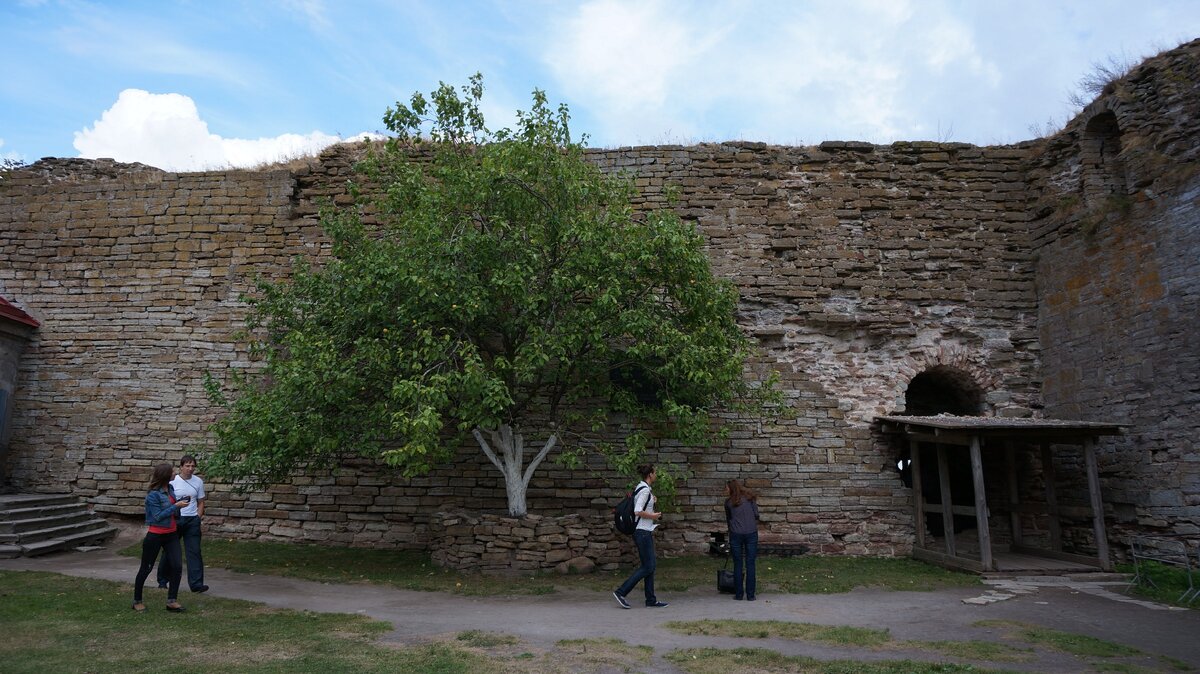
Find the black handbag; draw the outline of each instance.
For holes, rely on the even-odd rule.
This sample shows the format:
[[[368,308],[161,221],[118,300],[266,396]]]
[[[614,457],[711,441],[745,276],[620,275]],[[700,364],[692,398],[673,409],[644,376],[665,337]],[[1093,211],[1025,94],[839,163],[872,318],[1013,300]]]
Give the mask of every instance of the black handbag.
[[[723,567],[724,568],[716,570],[717,578],[717,588],[719,593],[732,594],[736,593],[736,585],[733,571]],[[725,566],[729,565],[727,557]]]

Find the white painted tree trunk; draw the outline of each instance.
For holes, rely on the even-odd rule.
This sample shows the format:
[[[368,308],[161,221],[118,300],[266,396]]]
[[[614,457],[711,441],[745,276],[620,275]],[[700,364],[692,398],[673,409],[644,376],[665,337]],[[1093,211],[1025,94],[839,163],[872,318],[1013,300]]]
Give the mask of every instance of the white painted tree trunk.
[[[523,470],[524,454],[524,441],[522,433],[515,433],[509,425],[502,425],[496,429],[474,429],[473,434],[485,454],[504,476],[507,494],[509,514],[515,517],[522,517],[527,514],[526,491],[532,475],[537,467],[555,445],[557,441],[557,433],[551,433],[546,442],[529,464]],[[485,430],[491,439],[491,445],[484,437]]]

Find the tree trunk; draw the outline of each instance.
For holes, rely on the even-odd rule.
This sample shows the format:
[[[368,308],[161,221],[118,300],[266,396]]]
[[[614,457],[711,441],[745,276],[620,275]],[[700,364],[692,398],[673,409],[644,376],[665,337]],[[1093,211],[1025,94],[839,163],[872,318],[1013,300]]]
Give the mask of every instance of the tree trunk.
[[[473,429],[473,434],[486,456],[498,468],[505,478],[509,514],[514,517],[523,517],[527,514],[526,491],[533,473],[537,467],[557,442],[557,434],[552,432],[543,446],[529,464],[523,470],[524,454],[524,440],[522,434],[513,430],[510,425],[502,425],[496,429]],[[491,445],[483,436],[485,430],[491,439]]]

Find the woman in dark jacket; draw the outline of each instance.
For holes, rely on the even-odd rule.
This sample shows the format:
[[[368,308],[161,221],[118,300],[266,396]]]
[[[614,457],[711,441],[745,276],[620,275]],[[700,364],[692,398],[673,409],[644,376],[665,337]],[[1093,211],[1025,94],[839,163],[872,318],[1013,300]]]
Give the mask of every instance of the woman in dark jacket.
[[[168,590],[166,609],[172,612],[184,612],[184,608],[177,600],[182,568],[176,523],[176,513],[188,504],[189,499],[176,500],[170,482],[174,474],[172,466],[168,463],[161,463],[155,467],[145,500],[145,521],[149,528],[143,542],[141,564],[135,580],[135,589],[132,607],[136,612],[143,612],[146,608],[142,600],[144,582],[153,568],[160,551],[164,552],[164,562],[167,566]]]
[[[727,484],[727,499],[725,503],[726,518],[729,527],[731,550],[734,562],[735,600],[747,599],[753,602],[756,598],[756,560],[758,541],[757,522],[759,518],[759,513],[755,494],[743,486],[736,480],[729,480]],[[743,579],[743,566],[746,574]]]

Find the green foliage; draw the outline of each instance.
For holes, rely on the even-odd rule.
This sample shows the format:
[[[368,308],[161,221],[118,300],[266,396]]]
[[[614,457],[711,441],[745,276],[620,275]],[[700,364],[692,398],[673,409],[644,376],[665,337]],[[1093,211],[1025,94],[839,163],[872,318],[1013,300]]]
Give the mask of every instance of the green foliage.
[[[671,436],[690,444],[708,443],[719,431],[710,414],[716,407],[762,409],[772,386],[750,387],[742,375],[751,344],[735,323],[736,292],[731,283],[713,277],[699,232],[671,211],[634,212],[630,179],[602,174],[570,137],[568,108],[552,109],[540,90],[513,129],[489,131],[479,110],[483,83],[477,74],[460,92],[444,84],[427,99],[420,93],[388,110],[384,120],[395,137],[362,163],[357,206],[323,213],[322,223],[333,244],[331,257],[319,265],[299,259],[288,282],[262,283],[250,302],[249,329],[258,368],[208,383],[209,396],[229,411],[213,427],[216,445],[207,460],[208,473],[253,486],[280,480],[298,465],[328,467],[349,453],[383,460],[411,477],[447,460],[467,433],[507,427],[544,439],[561,437],[567,464],[586,448],[613,450],[601,442],[615,430],[628,428],[624,450],[608,452],[626,472],[654,435]]]

